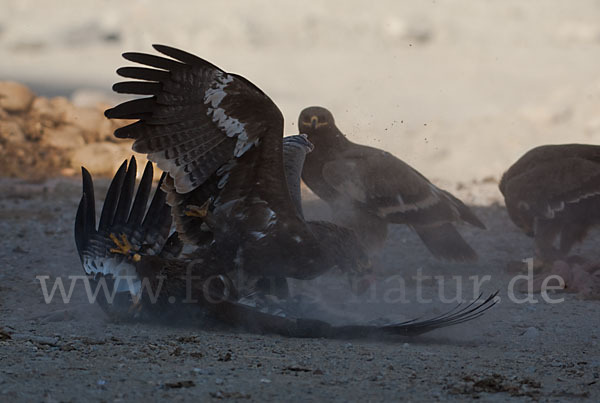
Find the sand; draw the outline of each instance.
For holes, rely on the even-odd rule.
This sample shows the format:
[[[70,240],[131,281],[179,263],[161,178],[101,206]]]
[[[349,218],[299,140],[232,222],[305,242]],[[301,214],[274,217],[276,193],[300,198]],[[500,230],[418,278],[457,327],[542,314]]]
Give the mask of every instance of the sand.
[[[332,341],[295,339],[208,329],[109,322],[97,306],[88,304],[82,290],[76,287],[71,304],[45,303],[36,275],[60,277],[82,274],[71,232],[80,190],[78,178],[58,178],[39,184],[0,178],[0,399],[4,401],[156,400],[164,398],[194,401],[201,399],[320,401],[410,400],[415,401],[481,399],[485,401],[525,400],[562,401],[600,398],[599,301],[584,301],[571,294],[550,294],[562,303],[519,304],[509,301],[508,286],[514,275],[506,272],[506,262],[532,256],[533,244],[507,218],[496,183],[504,170],[530,147],[541,144],[574,142],[597,143],[600,136],[600,3],[591,0],[569,3],[560,1],[304,2],[180,2],[177,7],[161,2],[74,1],[44,2],[3,0],[0,23],[0,79],[24,82],[39,95],[65,95],[80,103],[109,98],[122,51],[149,51],[151,43],[164,43],[192,51],[227,70],[243,74],[269,94],[285,114],[287,132],[294,133],[298,112],[307,105],[324,105],[334,112],[339,127],[353,140],[389,150],[474,207],[489,231],[461,227],[461,231],[482,257],[477,264],[448,264],[432,259],[413,233],[395,226],[384,252],[385,275],[400,274],[409,279],[420,267],[425,275],[462,276],[465,296],[469,294],[468,276],[491,276],[483,291],[500,290],[501,303],[479,320],[414,339]],[[384,303],[385,284],[364,299],[346,299],[338,294],[328,307],[353,319],[408,318],[442,311],[446,304]],[[597,259],[597,231],[575,252]],[[326,214],[319,203],[307,195],[307,211],[313,216]],[[424,289],[434,295],[438,288],[430,281]]]

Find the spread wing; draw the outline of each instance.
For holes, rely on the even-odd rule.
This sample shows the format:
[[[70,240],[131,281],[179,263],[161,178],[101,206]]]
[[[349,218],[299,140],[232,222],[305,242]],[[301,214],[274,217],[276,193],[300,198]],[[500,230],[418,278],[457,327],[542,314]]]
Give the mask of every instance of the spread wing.
[[[101,306],[108,314],[115,315],[119,312],[118,306],[131,306],[131,296],[139,291],[139,280],[136,268],[128,255],[113,252],[116,245],[114,239],[124,242],[124,238],[129,242],[132,252],[169,257],[177,256],[182,249],[176,233],[169,237],[172,220],[169,207],[165,202],[165,193],[160,190],[158,186],[149,205],[152,187],[153,169],[151,162],[147,164],[134,197],[136,162],[133,156],[128,168],[126,160],[114,176],[106,195],[99,222],[96,228],[95,200],[92,177],[86,169],[82,168],[83,193],[76,215],[74,235],[77,249],[85,272],[92,277],[92,281],[97,286],[96,281],[106,281],[116,301],[109,301],[110,297],[100,292],[98,300]]]
[[[391,222],[422,226],[439,225],[443,223],[463,220],[479,227],[486,228],[462,202],[447,192],[438,188],[422,175],[407,164],[384,151],[361,146],[360,151],[352,151],[342,154],[342,157],[326,164],[323,169],[323,176],[327,182],[339,192],[365,207],[378,216]]]
[[[240,200],[255,199],[276,213],[294,211],[283,173],[282,143],[283,118],[278,108],[261,90],[239,75],[228,73],[198,57],[177,49],[155,44],[154,49],[170,58],[140,53],[124,53],[123,58],[148,67],[126,67],[116,70],[120,76],[140,80],[116,83],[113,88],[116,92],[152,96],[126,102],[106,111],[105,115],[110,118],[134,119],[138,121],[115,131],[116,137],[136,139],[133,146],[134,151],[148,154],[148,158],[169,174],[172,180],[168,181],[169,197],[178,230],[184,238],[197,242],[202,238],[202,234],[192,232],[191,228],[200,228],[201,220],[186,213],[186,206],[190,200],[200,205],[210,197],[215,200],[211,208]]]
[[[583,158],[563,158],[563,159],[540,163],[530,169],[513,176],[504,182],[503,186],[506,205],[509,213],[515,224],[529,232],[533,229],[535,218],[553,219],[556,215],[583,207],[583,202],[596,198],[600,198],[600,164]]]

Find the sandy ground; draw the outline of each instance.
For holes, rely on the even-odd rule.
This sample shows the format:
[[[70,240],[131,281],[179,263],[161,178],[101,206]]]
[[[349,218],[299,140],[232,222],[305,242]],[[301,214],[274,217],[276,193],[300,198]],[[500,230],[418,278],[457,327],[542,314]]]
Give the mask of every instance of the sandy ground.
[[[472,290],[471,275],[491,276],[481,289],[487,293],[499,288],[502,301],[485,316],[473,322],[434,332],[416,339],[358,340],[342,341],[294,339],[202,328],[200,323],[179,327],[109,322],[97,306],[88,304],[83,287],[77,286],[68,305],[57,298],[46,305],[37,276],[46,275],[53,279],[82,274],[73,240],[72,225],[80,190],[78,181],[63,179],[36,186],[7,179],[0,181],[2,221],[0,259],[0,312],[2,331],[11,337],[0,342],[0,395],[2,400],[77,401],[83,398],[97,400],[208,399],[322,401],[405,399],[415,401],[481,399],[485,401],[504,401],[510,398],[550,401],[588,398],[591,402],[600,399],[600,337],[597,301],[581,301],[569,294],[549,294],[552,299],[564,298],[563,303],[547,304],[536,294],[537,304],[516,304],[508,298],[510,275],[505,272],[506,261],[526,257],[533,245],[510,224],[503,208],[497,204],[477,208],[477,212],[491,229],[486,232],[464,228],[465,236],[482,256],[477,264],[444,264],[431,259],[415,235],[403,227],[395,227],[385,252],[387,272],[368,294],[358,299],[338,291],[346,285],[342,280],[330,278],[336,298],[328,288],[329,312],[363,322],[380,317],[402,319],[431,315],[449,309],[450,305],[416,302],[412,278],[420,268],[424,275],[442,275],[446,285],[441,296],[452,300],[458,293],[452,276],[460,276],[464,288],[459,294],[468,299]],[[400,274],[407,282],[406,302],[386,302],[389,275]],[[474,192],[491,195],[496,185],[482,184],[458,192],[464,199]],[[425,282],[423,296],[439,301],[439,282]],[[595,236],[576,252],[592,255],[599,236]],[[307,202],[308,215],[323,214],[318,201]],[[98,188],[101,195],[106,187],[105,179]],[[312,287],[323,287],[323,281],[316,281]]]
[[[432,259],[413,233],[401,227],[393,228],[382,262],[387,277],[398,273],[409,280],[420,267],[424,275],[462,276],[465,297],[473,289],[467,277],[490,275],[483,291],[500,290],[501,303],[478,321],[429,334],[417,340],[340,341],[289,339],[188,326],[172,327],[108,322],[99,307],[88,304],[80,287],[76,287],[70,304],[45,304],[37,276],[63,277],[82,274],[71,231],[80,194],[79,179],[59,178],[40,185],[0,178],[0,401],[156,400],[164,398],[194,401],[212,399],[316,401],[445,400],[600,400],[600,302],[579,300],[572,295],[550,295],[563,303],[517,304],[509,300],[506,262],[531,256],[532,243],[510,223],[497,190],[497,180],[510,163],[532,146],[545,143],[583,142],[596,144],[600,138],[600,3],[596,0],[564,1],[388,1],[274,2],[269,1],[179,2],[177,7],[153,1],[49,1],[3,0],[0,22],[0,78],[25,82],[41,95],[66,95],[80,103],[108,95],[123,50],[148,51],[155,41],[191,50],[230,71],[242,73],[270,94],[286,116],[287,131],[293,134],[299,110],[314,103],[329,107],[349,138],[390,150],[473,206],[490,230],[460,229],[482,258],[476,265],[445,264]],[[383,303],[389,285],[383,278],[373,293],[357,300],[337,291],[329,299],[329,309],[357,320],[408,318],[441,312],[446,304]],[[599,233],[594,233],[577,252],[598,259]],[[319,203],[309,198],[307,208],[312,216],[324,215]],[[424,289],[427,295],[436,294],[438,289],[431,280]],[[408,280],[409,297],[414,297],[415,282]]]

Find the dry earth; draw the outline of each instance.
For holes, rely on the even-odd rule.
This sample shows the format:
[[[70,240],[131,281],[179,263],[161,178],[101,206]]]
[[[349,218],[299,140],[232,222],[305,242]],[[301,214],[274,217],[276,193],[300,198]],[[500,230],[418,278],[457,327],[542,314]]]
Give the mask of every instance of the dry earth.
[[[487,232],[463,228],[466,237],[482,255],[477,265],[444,264],[431,259],[414,234],[401,227],[395,228],[385,251],[387,274],[401,274],[407,283],[406,302],[389,302],[400,294],[385,294],[397,283],[389,284],[384,276],[371,292],[358,300],[339,290],[346,284],[332,276],[327,282],[318,281],[312,285],[323,290],[328,310],[314,316],[345,315],[350,320],[368,321],[380,317],[403,319],[436,314],[452,306],[438,303],[417,303],[412,277],[420,267],[424,275],[444,275],[443,297],[451,299],[458,293],[451,276],[460,276],[463,286],[462,295],[468,299],[472,292],[471,275],[492,276],[482,287],[485,292],[500,289],[501,302],[484,316],[473,322],[434,332],[417,339],[356,340],[288,339],[276,336],[238,333],[222,329],[203,329],[201,323],[178,327],[109,322],[97,306],[88,304],[82,284],[75,287],[70,304],[65,304],[58,297],[46,305],[37,276],[50,276],[50,284],[59,276],[67,283],[69,275],[82,275],[71,232],[81,185],[76,180],[58,179],[39,186],[6,179],[0,182],[1,231],[0,268],[0,314],[2,331],[0,345],[0,396],[4,401],[77,401],[84,400],[119,401],[170,399],[188,400],[207,399],[318,401],[408,400],[413,401],[482,399],[486,401],[504,401],[511,398],[553,401],[589,399],[596,402],[600,397],[600,332],[598,328],[598,301],[582,301],[569,294],[548,294],[551,299],[565,298],[562,303],[547,304],[536,294],[537,304],[511,302],[507,295],[511,276],[504,271],[507,260],[528,256],[532,243],[511,225],[503,208],[495,202],[476,210],[490,228]],[[478,184],[458,192],[465,199],[474,194],[487,198],[495,192],[495,184]],[[439,286],[427,280],[422,296],[439,301]],[[582,253],[594,255],[593,245],[599,241],[597,236],[586,243]],[[306,204],[311,215],[324,214],[315,201]],[[99,194],[107,187],[104,179]]]
[[[56,164],[68,175],[39,182],[10,178],[0,178],[0,401],[82,401],[198,400],[381,401],[481,400],[600,401],[600,301],[580,300],[572,294],[550,294],[551,298],[565,298],[561,303],[515,303],[507,296],[512,275],[506,272],[506,262],[531,256],[532,242],[514,227],[506,215],[496,184],[502,172],[527,149],[543,143],[600,142],[600,4],[597,0],[499,1],[440,0],[434,1],[281,1],[182,2],[73,0],[59,1],[3,0],[0,22],[0,81],[13,80],[27,84],[39,97],[67,96],[77,107],[50,124],[70,158]],[[384,252],[382,278],[373,292],[358,300],[344,292],[344,283],[332,276],[311,286],[322,291],[326,309],[313,315],[367,321],[382,317],[398,319],[437,314],[450,306],[440,303],[436,282],[425,281],[424,294],[439,302],[417,304],[413,276],[419,268],[424,275],[444,275],[448,299],[456,294],[454,275],[463,280],[463,297],[472,295],[471,275],[492,277],[482,288],[487,292],[500,289],[501,303],[477,321],[435,332],[418,339],[355,340],[347,341],[292,339],[203,328],[198,324],[177,327],[109,322],[99,308],[87,302],[82,287],[76,287],[69,305],[56,298],[46,305],[37,276],[63,277],[82,274],[72,235],[75,211],[80,195],[80,180],[73,176],[73,154],[90,145],[87,130],[71,131],[81,147],[65,140],[64,128],[80,124],[86,112],[100,101],[114,103],[109,93],[123,50],[149,51],[151,43],[164,43],[190,50],[229,70],[243,74],[271,95],[286,117],[288,133],[293,133],[298,112],[310,103],[328,106],[350,138],[392,151],[474,207],[490,230],[460,229],[482,257],[476,265],[445,264],[432,259],[413,233],[402,227],[394,228]],[[400,273],[407,283],[407,303],[384,302],[394,284],[385,280]],[[595,233],[576,252],[598,260],[599,234]],[[5,175],[36,179],[26,160]],[[308,195],[307,210],[314,216],[327,215],[322,206]],[[0,153],[6,153],[8,130],[0,129]],[[110,164],[97,164],[93,174],[112,172]],[[96,162],[93,151],[82,158],[86,164]]]

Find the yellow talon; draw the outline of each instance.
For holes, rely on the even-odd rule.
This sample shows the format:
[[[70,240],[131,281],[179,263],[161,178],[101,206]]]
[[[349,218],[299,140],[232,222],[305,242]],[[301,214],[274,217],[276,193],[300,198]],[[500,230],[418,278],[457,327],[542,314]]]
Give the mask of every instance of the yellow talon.
[[[195,205],[187,205],[184,214],[189,217],[194,217],[205,218],[208,214],[208,209],[212,200],[208,199],[203,205],[199,207]]]
[[[110,252],[115,253],[126,255],[129,255],[133,248],[129,241],[124,233],[120,234],[121,239],[119,240],[115,234],[111,233],[109,237],[115,244],[118,247],[114,248],[110,248]]]

